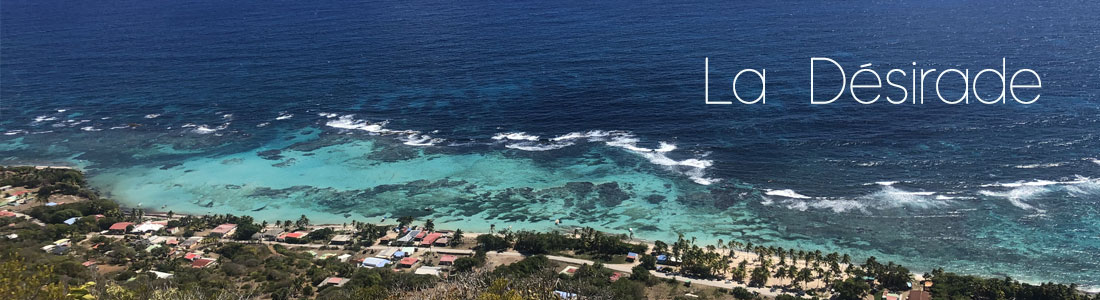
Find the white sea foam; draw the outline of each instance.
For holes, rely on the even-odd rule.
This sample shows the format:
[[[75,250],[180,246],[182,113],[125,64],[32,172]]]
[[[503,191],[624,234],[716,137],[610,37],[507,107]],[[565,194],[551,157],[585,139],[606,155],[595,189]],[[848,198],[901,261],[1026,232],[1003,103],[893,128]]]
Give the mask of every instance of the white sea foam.
[[[198,134],[206,134],[215,133],[222,130],[226,129],[231,123],[225,123],[215,127],[211,127],[205,124],[199,125],[191,131]],[[182,126],[187,128],[187,125]]]
[[[530,135],[523,132],[509,132],[507,133],[498,133],[491,138],[494,140],[503,140],[524,141],[536,141],[540,138],[538,136]]]
[[[84,126],[86,127],[81,127],[81,130],[91,132],[101,131],[103,129],[98,129],[93,126]]]
[[[335,113],[326,113],[322,112],[322,113],[317,114],[322,117],[327,118],[329,119],[338,117],[339,115]]]
[[[872,210],[877,210],[903,208],[912,208],[923,209],[939,207],[949,204],[953,197],[932,197],[936,192],[918,191],[906,191],[890,186],[884,186],[879,191],[852,199],[820,198],[811,198],[796,193],[788,194],[788,190],[766,191],[765,194],[790,198],[780,201],[789,209],[804,211],[810,209],[817,209],[830,210],[837,213],[856,211],[868,213]],[[791,197],[795,195],[806,197]]]
[[[1057,167],[1061,166],[1065,164],[1065,162],[1059,162],[1057,163],[1047,163],[1037,164],[1017,165],[1013,167],[1018,168],[1025,169],[1040,168],[1044,168]]]
[[[766,195],[777,196],[799,199],[807,199],[811,198],[811,197],[800,194],[790,189],[776,190],[771,190],[769,189],[764,191]]]
[[[326,122],[326,126],[343,129],[365,131],[372,134],[385,135],[397,135],[406,145],[415,146],[432,146],[444,142],[444,139],[436,138],[421,134],[419,131],[411,130],[396,130],[386,129],[387,121],[372,123],[368,121],[355,119],[353,115],[346,115],[337,117],[334,119],[327,114],[323,113],[321,114],[330,120]]]
[[[130,127],[127,125],[118,125],[120,126],[115,126],[108,128],[111,130],[122,129]]]
[[[56,110],[58,113],[62,113],[67,111],[69,109],[58,109]]]
[[[281,113],[277,118],[276,116],[275,120],[284,120],[289,119],[293,117],[293,114],[286,113]]]
[[[433,146],[444,141],[443,139],[435,138],[425,135],[412,134],[402,137],[405,145],[416,146]]]
[[[256,127],[265,127],[269,125],[271,123],[267,122],[262,122],[264,123],[257,124]]]
[[[504,146],[507,148],[520,150],[527,151],[546,151],[559,149],[573,145],[574,143],[570,142],[558,143],[545,143],[523,142],[518,143],[513,143]]]
[[[1090,161],[1098,165],[1100,165],[1100,159],[1098,159],[1092,158],[1094,159],[1090,159]]]
[[[696,158],[685,159],[677,161],[666,155],[677,148],[674,144],[665,142],[660,142],[659,147],[655,149],[651,149],[638,146],[639,140],[630,133],[622,132],[612,132],[606,135],[594,134],[593,137],[602,140],[606,138],[606,144],[610,146],[622,148],[640,155],[644,157],[652,163],[668,167],[668,168],[686,175],[696,183],[704,185],[709,185],[719,181],[716,179],[705,177],[705,170],[713,165],[713,161]]]
[[[11,130],[3,133],[5,134],[3,135],[10,135],[8,136],[20,134],[25,134],[28,132],[25,130]]]
[[[980,194],[987,196],[1003,198],[1007,199],[1012,205],[1025,210],[1034,210],[1040,212],[1044,211],[1029,204],[1025,201],[1037,196],[1045,194],[1051,191],[1050,189],[1039,186],[1021,186],[1008,191],[1000,192],[985,190],[980,191]]]
[[[895,184],[899,182],[897,181],[878,181],[880,182],[875,182],[875,184],[885,186],[890,186]]]
[[[148,114],[144,116],[144,118],[149,119],[154,119],[162,115],[160,114]]]
[[[38,123],[52,121],[59,119],[57,117],[47,116],[43,115],[45,116],[38,116],[33,119],[34,123]]]

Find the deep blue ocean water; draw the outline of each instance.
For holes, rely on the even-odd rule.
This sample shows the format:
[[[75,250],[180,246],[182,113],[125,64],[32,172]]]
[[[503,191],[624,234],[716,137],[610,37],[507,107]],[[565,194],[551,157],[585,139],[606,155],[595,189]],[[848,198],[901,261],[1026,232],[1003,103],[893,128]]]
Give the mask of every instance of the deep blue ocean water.
[[[493,2],[244,2],[151,1],[83,2],[3,0],[0,13],[0,164],[74,164],[88,171],[96,188],[131,205],[182,212],[249,213],[268,219],[292,219],[302,213],[333,222],[411,214],[481,231],[489,225],[547,229],[556,220],[655,239],[671,239],[679,233],[711,240],[722,238],[877,256],[925,270],[939,265],[966,273],[1099,285],[1100,277],[1100,84],[1100,4],[1090,1],[825,1],[741,1],[668,4],[623,1],[539,3]],[[889,69],[999,68],[1003,57],[1009,71],[1028,67],[1042,75],[1041,99],[1032,105],[856,104],[848,96],[831,105],[809,105],[810,57],[830,57],[843,65],[849,76],[867,62],[884,76]],[[711,96],[729,100],[729,82],[740,68],[767,68],[767,105],[704,105],[704,59],[709,57]],[[945,95],[962,85],[944,81]]]

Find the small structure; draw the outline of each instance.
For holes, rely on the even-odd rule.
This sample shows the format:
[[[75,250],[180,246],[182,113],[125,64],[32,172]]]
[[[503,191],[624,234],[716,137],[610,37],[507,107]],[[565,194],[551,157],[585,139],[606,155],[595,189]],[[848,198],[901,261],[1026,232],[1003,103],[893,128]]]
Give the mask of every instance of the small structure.
[[[230,236],[234,234],[237,228],[237,224],[225,223],[227,224],[222,224],[216,227],[212,230],[208,236],[215,237],[226,237]]]
[[[572,276],[579,268],[574,266],[568,266],[563,269],[563,270],[558,273],[561,274]]]
[[[441,237],[435,241],[434,246],[439,247],[445,247],[449,245],[449,238],[447,237]]]
[[[439,265],[453,265],[454,261],[458,258],[454,255],[443,255],[440,259],[439,261]]]
[[[109,227],[108,232],[112,234],[125,234],[128,227],[134,225],[134,223],[130,222],[118,222]]]
[[[410,254],[403,251],[397,251],[393,253],[393,258],[402,258],[407,256],[410,255]]]
[[[96,265],[96,261],[92,260],[89,260],[82,263],[82,266],[86,267],[90,267]]]
[[[419,258],[411,257],[407,257],[402,259],[401,259],[398,264],[399,267],[411,268],[414,265],[419,261]]]
[[[73,217],[68,219],[62,222],[68,225],[73,225],[78,219],[77,217]]]
[[[350,259],[352,255],[350,254],[344,254],[337,256],[337,260],[342,262],[346,262]]]
[[[413,255],[411,254],[416,253],[418,249],[415,247],[403,247],[399,250],[406,253],[406,256]]]
[[[622,273],[618,272],[614,272],[613,274],[609,276],[609,278],[610,282],[614,282],[618,280],[622,277]]]
[[[170,273],[155,271],[149,271],[152,273],[156,276],[157,279],[167,279],[173,277],[174,275]]]
[[[436,232],[438,233],[433,233],[429,234],[421,240],[421,242],[420,246],[423,247],[428,247],[433,245],[437,239],[439,239],[444,234]]]
[[[562,291],[554,291],[554,293],[562,299],[565,300],[571,300],[576,299],[578,298],[577,294],[573,293],[570,293]]]
[[[427,235],[427,231],[420,231],[414,238],[413,240],[416,241],[422,241]]]
[[[414,271],[414,274],[425,275],[431,275],[439,277],[441,272],[441,268],[437,267],[422,266]]]
[[[202,257],[200,253],[196,253],[192,252],[190,253],[188,253],[183,257],[187,260],[193,261]]]
[[[633,262],[637,260],[638,256],[638,254],[633,252],[628,252],[626,259],[627,262]]]
[[[347,278],[335,277],[329,277],[325,279],[317,286],[333,285],[338,287],[342,287],[345,284],[351,280]]]
[[[341,234],[342,235],[338,235],[334,236],[330,242],[330,244],[337,245],[342,245],[350,243],[352,237],[351,235]]]
[[[391,263],[391,261],[384,259],[372,257],[368,257],[363,260],[360,266],[370,268],[382,268]]]
[[[194,260],[191,265],[192,268],[205,268],[213,265],[217,262],[216,261],[215,259],[207,258],[201,258]]]

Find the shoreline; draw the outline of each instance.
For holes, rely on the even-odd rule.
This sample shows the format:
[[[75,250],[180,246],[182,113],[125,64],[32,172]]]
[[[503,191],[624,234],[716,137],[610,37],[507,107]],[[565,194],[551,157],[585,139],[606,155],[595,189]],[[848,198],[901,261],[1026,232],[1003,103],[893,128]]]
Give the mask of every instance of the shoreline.
[[[498,224],[497,231],[506,229],[515,231],[522,230],[529,230],[537,232],[545,232],[554,231],[567,233],[576,228],[593,227],[580,224],[563,224],[559,226],[538,224],[529,222],[528,226],[513,229],[505,223]],[[358,216],[344,217],[348,222],[353,221],[376,224],[388,224],[393,225],[397,224],[395,216],[386,216],[386,222],[375,222],[365,221],[372,217]],[[150,215],[163,215],[172,210],[162,210],[158,208],[148,208],[129,206],[116,199],[111,199],[120,205],[120,208],[129,209],[138,208]],[[50,168],[61,169],[73,169],[83,172],[81,169],[68,166],[50,165],[13,165],[9,167],[34,167],[38,169]],[[659,239],[645,238],[640,236],[627,239],[628,242],[645,244],[652,247],[656,241],[662,241]],[[451,230],[463,228],[462,223],[446,222],[436,222],[437,228],[446,228]],[[1100,285],[1081,285],[1080,290],[1091,293],[1100,292]],[[1021,282],[1037,285],[1047,282],[1058,282],[1049,280],[1033,280],[1012,277]],[[914,279],[919,280],[923,279],[923,273],[932,270],[915,270],[910,270]],[[1005,275],[974,273],[965,274],[987,278],[995,278],[1004,277]],[[172,211],[177,216],[187,215],[196,216],[213,215],[206,213],[187,213]],[[747,251],[737,251],[738,257],[755,257],[756,255]],[[326,226],[337,227],[343,225],[340,223],[325,222],[316,224],[316,226]],[[701,239],[699,245],[705,245],[715,242],[717,238],[712,239]],[[253,216],[248,212],[242,211],[233,215],[241,216]],[[266,219],[253,217],[258,221],[274,221],[286,219]],[[858,256],[864,259],[867,258],[854,252],[853,263],[860,261],[854,258]],[[488,230],[474,230],[470,233],[483,234]],[[603,231],[612,234],[628,234]],[[288,219],[296,219],[294,215]]]

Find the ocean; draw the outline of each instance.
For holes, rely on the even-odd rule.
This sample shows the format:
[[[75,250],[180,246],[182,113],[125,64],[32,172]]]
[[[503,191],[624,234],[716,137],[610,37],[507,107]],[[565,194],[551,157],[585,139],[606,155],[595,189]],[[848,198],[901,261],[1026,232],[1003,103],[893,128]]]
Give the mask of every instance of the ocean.
[[[939,266],[962,273],[1081,284],[1088,289],[1100,289],[1100,91],[1100,5],[1093,1],[741,1],[668,3],[624,1],[535,3],[504,1],[332,1],[135,1],[81,2],[4,0],[0,10],[0,164],[55,164],[82,167],[97,191],[131,206],[174,212],[249,214],[265,220],[297,219],[303,213],[316,222],[378,222],[383,218],[410,215],[473,232],[497,228],[552,230],[555,222],[668,241],[680,234],[706,241],[729,240],[845,253],[899,262],[920,273]],[[859,105],[847,97],[827,106],[809,104],[810,58],[834,58],[850,75],[867,63],[884,77],[889,69],[969,69],[972,74],[984,68],[1032,69],[1042,76],[1041,98],[1033,104],[949,105],[939,102]],[[712,98],[731,99],[730,80],[743,68],[767,69],[767,104],[705,105],[705,61]],[[944,94],[959,95],[958,78],[945,75]],[[749,75],[741,95],[757,95]],[[817,88],[836,90],[825,77]]]

